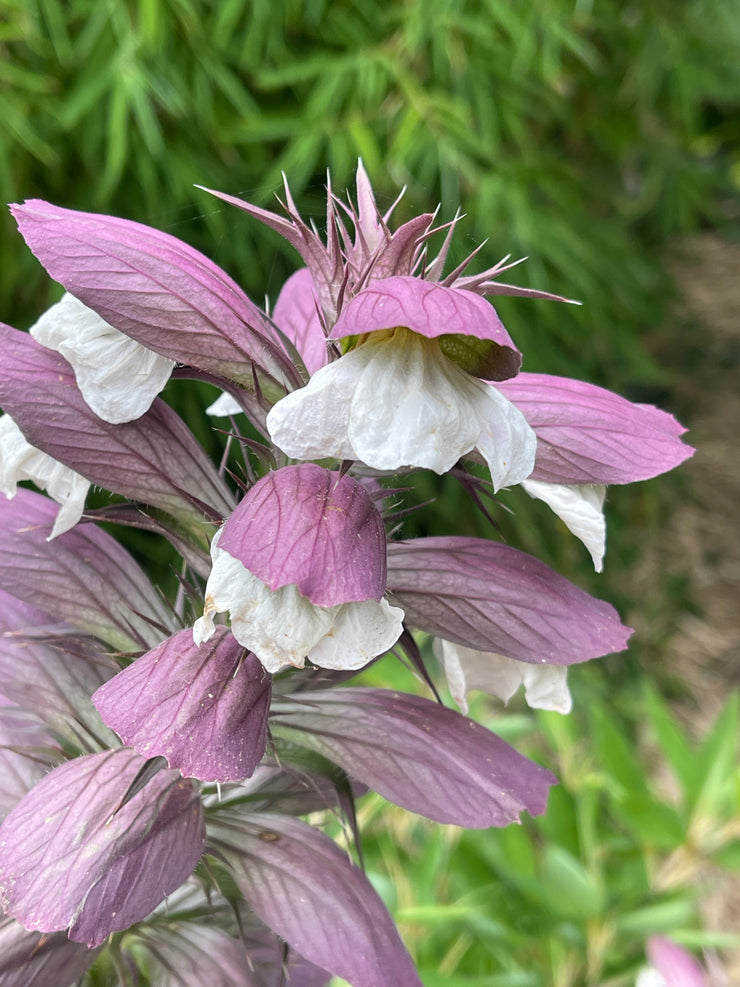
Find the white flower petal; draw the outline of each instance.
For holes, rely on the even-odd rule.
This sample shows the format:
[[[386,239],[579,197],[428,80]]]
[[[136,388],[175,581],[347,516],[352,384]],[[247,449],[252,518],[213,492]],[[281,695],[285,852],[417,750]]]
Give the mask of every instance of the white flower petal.
[[[194,641],[199,645],[212,636],[214,629],[212,614],[230,611],[232,634],[240,644],[254,652],[268,671],[275,672],[288,665],[302,666],[309,651],[331,627],[338,607],[328,608],[316,607],[300,594],[296,586],[290,585],[273,592],[238,560],[218,547],[219,532],[214,537],[211,549],[213,566],[207,582],[204,615],[194,625]]]
[[[581,540],[590,553],[597,573],[602,571],[606,542],[606,524],[603,512],[606,489],[606,485],[563,485],[531,480],[526,480],[521,484],[530,496],[544,501],[563,521],[572,533]]]
[[[273,591],[238,560],[218,547],[219,531],[214,537],[211,548],[213,566],[207,582],[204,615],[195,622],[193,630],[194,642],[198,645],[209,639],[215,630],[212,614],[230,611],[232,633],[237,641],[256,655],[269,672],[274,673],[287,666],[303,667],[306,657],[322,667],[342,669],[359,668],[394,644],[402,630],[403,611],[383,601],[370,600],[323,607],[314,605],[292,584]]]
[[[474,689],[496,696],[506,704],[521,685],[525,687],[525,699],[530,707],[568,713],[572,707],[572,701],[567,685],[567,668],[563,666],[529,664],[493,653],[477,651],[442,639],[434,639],[434,652],[442,661],[452,697],[465,715],[468,710],[466,694]]]
[[[87,404],[96,415],[109,423],[118,424],[136,419],[146,412],[169,378],[175,362],[155,353],[109,325],[95,312],[67,292],[59,302],[50,308],[31,328],[30,333],[42,345],[58,352],[72,364],[78,386]]]
[[[309,660],[323,668],[346,670],[361,668],[376,656],[384,653],[394,645],[401,633],[404,614],[402,609],[390,606],[386,600],[369,600],[358,602],[350,602],[340,606],[331,628],[311,650],[308,655]]]
[[[531,474],[534,468],[537,442],[536,434],[518,408],[493,386],[481,382],[482,388],[476,398],[475,408],[480,422],[480,433],[476,444],[490,470],[494,491],[502,487],[518,484]]]
[[[244,578],[230,608],[232,632],[237,641],[253,651],[268,671],[274,673],[287,666],[303,667],[306,657],[332,627],[337,607],[325,608],[316,606],[300,594],[296,585],[288,585],[274,592],[245,568],[244,572],[249,579]]]
[[[243,413],[243,409],[234,397],[227,392],[223,392],[213,403],[206,408],[206,414],[216,417],[227,417]]]
[[[356,458],[347,436],[350,405],[357,375],[364,363],[364,358],[358,359],[362,352],[360,348],[317,370],[310,379],[307,385],[289,394],[276,403],[267,416],[266,423],[272,441],[291,458],[306,460],[327,458],[348,459]]]
[[[513,664],[524,665],[522,679],[525,691],[525,700],[531,708],[550,710],[564,714],[570,713],[572,706],[572,699],[567,684],[567,666],[544,664],[537,665],[518,662]],[[513,659],[501,658],[502,661],[513,662]]]
[[[18,482],[28,480],[47,491],[51,498],[61,505],[48,541],[71,529],[80,520],[90,484],[86,479],[30,444],[9,415],[1,415],[0,420],[0,491],[9,499],[15,496]]]
[[[463,371],[443,354],[437,341],[428,339],[406,329],[397,329],[390,335],[366,342],[355,351],[365,364],[356,379],[347,434],[358,459],[377,469],[389,470],[404,466],[414,466],[431,469],[440,474],[447,472],[460,457],[475,447],[481,427],[475,407],[484,384]]]
[[[316,372],[307,385],[278,402],[266,418],[272,440],[288,455],[296,459],[355,458],[378,470],[391,470],[406,466],[428,468],[442,475],[477,445],[489,466],[495,488],[519,482],[533,471],[537,437],[520,411],[495,388],[465,372],[443,354],[437,341],[401,328],[376,334],[355,349]]]

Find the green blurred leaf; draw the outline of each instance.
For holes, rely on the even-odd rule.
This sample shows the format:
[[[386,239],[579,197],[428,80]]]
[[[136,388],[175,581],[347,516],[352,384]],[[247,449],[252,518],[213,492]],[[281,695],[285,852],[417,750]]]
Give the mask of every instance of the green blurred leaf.
[[[617,799],[629,795],[632,799],[640,796],[649,797],[646,779],[646,769],[639,761],[636,755],[634,746],[628,743],[621,724],[600,704],[593,704],[590,711],[591,731],[595,759],[606,773],[607,782],[612,790],[611,794]]]
[[[686,839],[686,829],[685,822],[673,808],[661,802],[656,797],[635,795],[619,799],[614,806],[614,811],[630,828],[640,842],[647,848],[658,848],[662,850],[670,851],[682,845]]]
[[[643,940],[649,935],[659,933],[669,934],[675,929],[682,926],[691,924],[695,914],[694,905],[684,897],[680,897],[637,909],[616,919],[616,926],[621,934],[638,936]]]
[[[698,751],[697,759],[703,781],[694,802],[693,816],[723,814],[740,810],[738,779],[738,747],[740,743],[740,696],[734,692],[728,699]]]
[[[565,918],[589,919],[601,914],[605,904],[604,892],[598,880],[586,870],[580,861],[561,847],[550,845],[545,848],[542,873],[543,893],[553,914]]]
[[[699,761],[686,736],[654,687],[649,683],[645,683],[643,695],[647,715],[651,726],[654,731],[662,752],[691,801],[695,800],[702,780],[702,774]]]

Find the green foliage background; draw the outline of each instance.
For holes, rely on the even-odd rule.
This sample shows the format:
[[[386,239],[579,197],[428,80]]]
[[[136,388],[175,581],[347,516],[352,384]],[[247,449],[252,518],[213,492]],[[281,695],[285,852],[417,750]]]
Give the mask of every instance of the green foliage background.
[[[487,239],[478,261],[488,266],[505,253],[529,256],[515,280],[583,300],[583,308],[502,298],[497,308],[525,356],[525,368],[585,378],[670,407],[670,373],[649,356],[645,336],[664,321],[673,290],[660,256],[671,238],[709,226],[738,224],[740,80],[740,8],[735,0],[524,0],[409,0],[391,4],[362,0],[0,0],[0,196],[7,202],[38,196],[67,207],[114,213],[164,229],[199,248],[228,270],[257,301],[274,296],[299,261],[279,238],[193,187],[201,183],[269,206],[285,172],[301,210],[321,225],[327,167],[337,191],[350,187],[357,156],[362,156],[383,208],[407,185],[398,220],[442,204],[441,219],[450,219],[460,204],[465,214],[453,262]],[[544,822],[499,834],[461,834],[433,845],[413,822],[424,851],[404,855],[393,848],[407,830],[379,828],[369,845],[370,866],[408,874],[411,887],[426,888],[443,868],[449,878],[408,918],[430,986],[589,984],[597,969],[617,985],[633,974],[642,935],[657,929],[696,928],[689,884],[654,902],[650,875],[656,852],[673,853],[687,836],[702,790],[699,778],[681,778],[682,802],[670,809],[645,784],[627,795],[643,767],[610,755],[612,744],[651,712],[668,761],[680,745],[654,697],[638,698],[635,681],[609,682],[616,667],[605,662],[579,679],[577,702],[592,711],[557,727],[554,716],[538,718],[546,740],[540,756],[561,768],[566,781]],[[58,295],[3,213],[0,217],[0,304],[4,321],[26,328]],[[628,529],[651,524],[665,509],[667,496],[644,487],[615,496],[610,523],[626,547],[612,554],[608,582],[589,587],[619,605],[630,604],[628,566],[637,549]],[[539,554],[584,584],[585,553],[533,504],[516,493],[512,543]],[[492,534],[483,519],[460,518],[460,494],[453,484],[420,477],[418,496],[442,495],[434,506],[405,528]],[[732,817],[733,755],[728,753],[736,709],[729,709],[719,728],[725,750],[716,814]],[[206,442],[199,392],[179,382],[167,395]],[[546,904],[537,883],[556,891],[569,880],[574,906],[567,915]],[[585,776],[572,768],[588,731],[598,748]],[[523,714],[501,728],[532,733],[534,720]],[[723,843],[723,865],[738,867],[740,855]],[[640,913],[664,906],[642,923]]]

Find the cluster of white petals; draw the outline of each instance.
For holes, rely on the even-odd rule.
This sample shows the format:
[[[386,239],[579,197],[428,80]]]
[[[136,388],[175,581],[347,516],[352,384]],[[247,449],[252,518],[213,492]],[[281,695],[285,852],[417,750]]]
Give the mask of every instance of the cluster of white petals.
[[[140,417],[147,411],[170,377],[175,362],[155,353],[111,326],[71,294],[65,293],[61,300],[46,311],[29,331],[40,345],[58,352],[72,365],[77,384],[84,399],[93,412],[104,421],[114,424],[124,423]]]
[[[524,685],[526,701],[530,707],[555,711],[564,714],[569,713],[572,707],[572,700],[567,685],[567,668],[563,666],[522,662],[495,653],[477,651],[445,640],[434,639],[434,651],[442,662],[452,697],[464,714],[468,712],[467,693],[472,690],[479,690],[495,696],[507,703],[520,687]]]
[[[230,611],[232,633],[237,641],[256,655],[268,672],[274,673],[287,666],[303,667],[306,659],[321,667],[338,670],[355,670],[392,647],[402,631],[403,611],[382,600],[351,602],[328,607],[314,605],[292,584],[273,591],[238,560],[218,547],[218,533],[211,547],[213,567],[207,582],[204,615],[195,622],[193,630],[194,642],[199,645],[210,638],[215,630],[213,614]]]
[[[580,539],[590,553],[596,572],[602,572],[606,547],[606,523],[603,511],[606,492],[606,486],[602,484],[582,485],[564,485],[528,479],[522,482],[522,486],[529,495],[546,503],[576,537]]]
[[[274,443],[292,458],[307,460],[325,458],[356,459],[377,470],[391,470],[406,466],[427,468],[441,474],[450,470],[460,457],[477,448],[489,467],[495,489],[520,482],[533,471],[536,446],[535,434],[520,411],[493,386],[466,373],[444,355],[437,340],[429,339],[404,328],[372,333],[365,342],[316,372],[307,385],[277,402],[266,419]]]
[[[10,499],[15,496],[18,481],[31,481],[46,492],[61,506],[48,541],[71,529],[80,519],[84,510],[85,501],[90,485],[86,479],[30,444],[8,414],[0,416],[0,492]]]

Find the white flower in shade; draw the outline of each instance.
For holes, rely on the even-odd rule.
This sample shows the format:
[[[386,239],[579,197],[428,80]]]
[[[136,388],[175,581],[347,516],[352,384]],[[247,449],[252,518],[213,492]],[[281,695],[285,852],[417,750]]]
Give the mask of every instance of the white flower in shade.
[[[533,471],[537,437],[520,411],[488,381],[514,375],[522,360],[491,305],[475,293],[404,276],[381,279],[359,293],[343,310],[331,334],[333,339],[350,339],[355,343],[341,358],[316,370],[307,385],[281,399],[268,414],[267,425],[273,440],[288,456],[300,459],[356,459],[378,470],[391,470],[406,466],[431,469],[440,474],[447,472],[459,458],[477,449],[488,465],[495,488],[520,482]]]
[[[383,599],[386,582],[385,533],[381,519],[364,488],[353,479],[311,464],[283,468],[267,475],[252,488],[214,538],[211,550],[213,567],[207,583],[204,615],[194,624],[194,640],[198,644],[208,640],[215,630],[213,614],[229,611],[233,636],[253,652],[269,672],[276,672],[289,665],[302,667],[306,659],[322,667],[336,669],[356,669],[391,648],[402,631],[403,612]]]
[[[206,408],[206,414],[215,417],[230,417],[234,415],[243,413],[243,408],[229,392],[223,392],[211,405]]]
[[[84,510],[85,501],[90,484],[86,479],[30,444],[8,414],[0,416],[0,490],[9,500],[15,496],[18,482],[29,480],[45,491],[61,506],[48,540],[69,531],[79,520]]]
[[[95,312],[69,293],[65,293],[61,300],[46,311],[29,331],[40,345],[60,353],[72,366],[78,386],[87,404],[98,417],[112,424],[119,424],[139,418],[147,411],[170,377],[174,361],[155,353],[108,324]]]
[[[496,696],[506,703],[523,684],[525,691],[525,699],[530,707],[556,711],[564,714],[569,713],[572,707],[572,701],[567,685],[567,667],[558,665],[529,663],[509,658],[495,653],[478,651],[436,637],[433,648],[435,653],[442,662],[452,697],[465,715],[468,709],[467,693],[474,689]]]
[[[565,524],[572,533],[581,540],[591,555],[596,572],[602,572],[606,545],[606,523],[603,508],[606,492],[606,484],[580,485],[564,485],[528,479],[522,482],[522,486],[529,495],[546,503]]]

